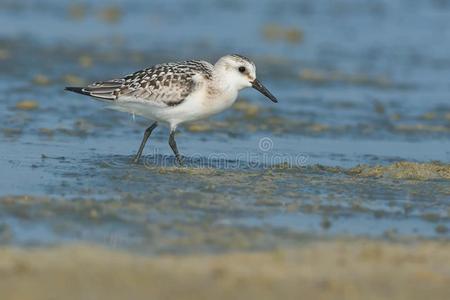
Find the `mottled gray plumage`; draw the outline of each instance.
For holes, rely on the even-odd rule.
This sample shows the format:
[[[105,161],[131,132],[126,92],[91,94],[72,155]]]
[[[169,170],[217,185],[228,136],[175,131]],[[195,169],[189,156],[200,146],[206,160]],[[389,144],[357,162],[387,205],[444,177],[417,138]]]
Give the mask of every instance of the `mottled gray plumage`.
[[[182,103],[187,96],[194,91],[197,85],[194,76],[199,75],[206,79],[211,79],[213,70],[213,66],[207,62],[203,61],[188,60],[183,62],[159,64],[146,69],[141,70],[122,78],[105,81],[100,81],[79,89],[77,92],[101,99],[114,101],[123,98],[134,98],[151,102],[156,105],[163,106],[174,106]]]

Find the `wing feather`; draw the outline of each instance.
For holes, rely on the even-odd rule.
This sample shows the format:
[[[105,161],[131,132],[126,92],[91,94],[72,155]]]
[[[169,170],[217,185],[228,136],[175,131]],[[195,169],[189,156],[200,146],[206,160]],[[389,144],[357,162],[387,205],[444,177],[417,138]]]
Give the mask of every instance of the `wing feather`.
[[[162,106],[174,106],[181,103],[198,87],[198,83],[196,75],[201,75],[206,79],[210,79],[212,75],[213,66],[207,62],[201,61],[184,61],[186,62],[160,64],[146,69],[135,72],[122,78],[104,81],[95,82],[82,88],[67,88],[72,91],[77,89],[80,93],[104,100],[119,101],[125,101],[148,102],[155,105]]]

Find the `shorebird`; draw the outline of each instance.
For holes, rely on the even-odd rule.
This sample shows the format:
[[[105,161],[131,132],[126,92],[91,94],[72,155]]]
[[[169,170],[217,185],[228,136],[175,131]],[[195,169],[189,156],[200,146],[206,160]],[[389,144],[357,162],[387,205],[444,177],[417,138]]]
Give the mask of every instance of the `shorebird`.
[[[223,111],[230,107],[236,100],[239,91],[248,87],[253,87],[274,102],[278,102],[275,96],[270,93],[256,78],[256,68],[254,63],[246,57],[238,54],[222,56],[214,65],[202,60],[191,60],[180,62],[159,64],[136,72],[121,78],[95,82],[84,87],[65,87],[66,90],[92,97],[110,104],[111,108],[145,117],[154,122],[145,130],[142,142],[133,160],[136,164],[141,156],[146,143],[153,130],[158,126],[158,122],[168,124],[170,129],[169,144],[176,157],[178,164],[182,165],[182,159],[179,153],[175,139],[175,132],[178,125],[187,122],[205,118]]]

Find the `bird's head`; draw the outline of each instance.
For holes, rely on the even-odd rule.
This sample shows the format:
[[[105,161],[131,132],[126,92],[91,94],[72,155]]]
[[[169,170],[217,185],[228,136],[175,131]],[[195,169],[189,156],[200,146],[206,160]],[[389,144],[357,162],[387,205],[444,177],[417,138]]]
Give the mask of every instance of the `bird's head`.
[[[278,101],[275,96],[270,93],[261,83],[256,77],[256,68],[254,63],[249,59],[243,56],[236,54],[228,55],[221,58],[216,62],[215,66],[215,70],[217,70],[224,79],[228,83],[234,87],[238,90],[249,87],[253,87],[264,95],[272,101],[276,103]]]

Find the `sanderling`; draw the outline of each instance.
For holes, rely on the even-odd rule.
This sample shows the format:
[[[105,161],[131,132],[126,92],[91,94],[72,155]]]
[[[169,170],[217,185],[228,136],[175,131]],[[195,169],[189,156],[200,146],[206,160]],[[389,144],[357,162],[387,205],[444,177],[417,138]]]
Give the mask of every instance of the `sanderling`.
[[[111,104],[111,108],[142,116],[154,121],[145,131],[143,139],[133,161],[137,163],[141,156],[145,145],[153,130],[158,126],[158,122],[166,123],[170,126],[169,144],[175,155],[177,162],[182,166],[182,161],[174,137],[176,128],[179,124],[204,118],[223,111],[231,106],[235,101],[240,90],[249,87],[253,87],[274,102],[279,102],[256,78],[256,68],[254,62],[243,56],[234,54],[222,57],[213,65],[205,61],[190,60],[185,62],[159,64],[133,73],[122,78],[96,82],[84,87],[66,87],[66,90],[81,94],[90,96]]]

